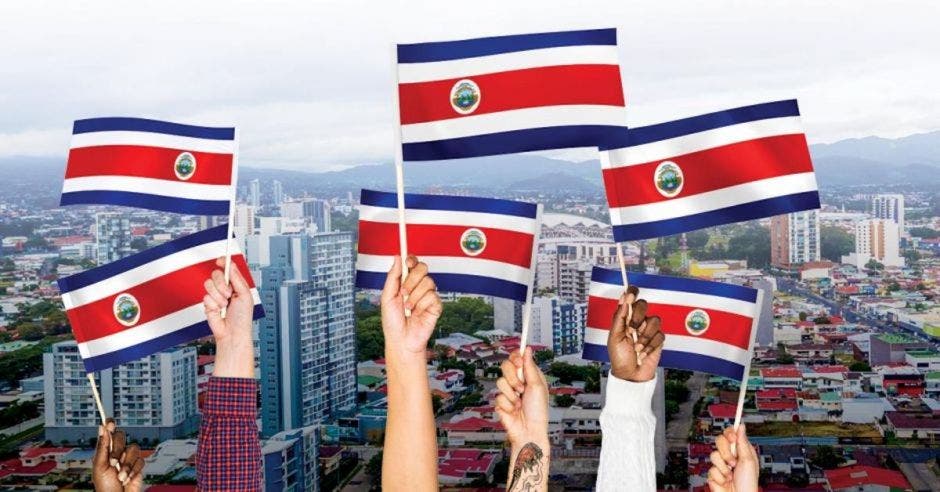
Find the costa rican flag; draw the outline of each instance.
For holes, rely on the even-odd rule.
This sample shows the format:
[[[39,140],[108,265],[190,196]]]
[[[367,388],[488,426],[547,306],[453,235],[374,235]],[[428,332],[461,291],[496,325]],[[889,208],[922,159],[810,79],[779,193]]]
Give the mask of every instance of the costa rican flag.
[[[216,259],[225,255],[226,224],[182,237],[136,254],[58,281],[65,309],[87,371],[92,372],[108,368],[153,354],[170,347],[210,335],[202,301],[205,294],[204,282],[216,267]],[[255,303],[254,319],[262,317],[264,312],[243,255],[236,251],[231,258],[249,282]],[[237,242],[232,238],[232,250],[237,251]]]
[[[60,205],[95,204],[120,205],[169,212],[202,215],[227,215],[233,195],[232,182],[234,154],[236,150],[235,129],[195,126],[140,118],[104,117],[75,121]]]
[[[621,142],[601,152],[602,170],[615,240],[619,242],[664,236],[724,224],[819,208],[820,204],[815,175],[796,100],[788,100],[749,106],[643,127],[629,129],[621,134]]]
[[[452,41],[397,45],[397,53],[402,151],[404,161],[441,160],[574,147],[598,147],[626,128],[625,104],[617,54],[616,29],[589,30],[515,35]]]
[[[760,307],[759,291],[751,288],[702,280],[646,274],[628,273],[629,284],[640,289],[639,297],[648,301],[648,316],[660,316],[665,339],[661,362],[662,367],[704,372],[742,381],[750,365],[751,353]],[[594,266],[590,289],[583,352],[583,359],[609,362],[607,344],[609,329],[618,306],[618,301],[624,290],[621,272]]]
[[[427,264],[431,275],[440,291],[487,295],[524,302],[533,279],[533,257],[540,225],[539,206],[531,203],[489,198],[414,194],[405,194],[408,251]],[[359,288],[382,289],[394,258],[399,252],[397,194],[363,189],[361,195],[356,284]]]

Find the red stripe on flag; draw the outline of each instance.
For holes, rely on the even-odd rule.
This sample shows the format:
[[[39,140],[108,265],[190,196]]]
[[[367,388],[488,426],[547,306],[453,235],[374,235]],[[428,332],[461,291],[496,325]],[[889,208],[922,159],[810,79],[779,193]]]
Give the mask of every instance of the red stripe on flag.
[[[518,109],[544,106],[589,104],[596,105],[625,106],[619,68],[615,65],[565,65],[524,69],[429,82],[399,84],[400,110],[400,124],[410,124],[461,117],[451,106],[451,90],[456,82],[463,79],[469,79],[476,83],[480,92],[479,107],[470,115],[476,115]]]
[[[196,171],[186,182],[200,184],[227,185],[231,183],[232,165],[232,155],[156,147],[128,145],[105,145],[70,149],[69,156],[65,175],[65,179],[92,176],[118,176],[141,177],[177,181],[182,181],[177,177],[174,169],[177,157],[183,152],[190,152],[196,159]]]
[[[741,315],[704,308],[699,308],[708,313],[710,320],[709,328],[698,337],[712,340],[736,346],[743,349],[748,349],[752,319]],[[662,330],[667,337],[671,334],[679,335],[694,336],[686,329],[685,322],[687,315],[695,308],[683,306],[650,303],[648,307],[647,316],[660,316],[662,324]],[[617,300],[599,297],[590,296],[588,304],[587,326],[592,328],[609,329],[614,315],[618,307]]]
[[[757,180],[814,171],[804,134],[790,134],[763,138],[731,144],[647,163],[603,170],[603,175],[608,202],[611,207],[620,207],[659,202],[716,190]],[[659,193],[655,185],[655,174],[657,166],[667,160],[675,163],[682,169],[683,183],[681,192],[673,198],[668,198]]]
[[[512,264],[525,268],[530,268],[534,235],[525,233],[484,227],[475,227],[486,235],[486,246],[478,256],[465,255],[461,247],[461,235],[471,227],[465,226],[407,224],[408,253],[418,256],[442,256],[465,257],[469,260],[476,259],[485,259]],[[359,253],[373,255],[399,255],[398,223],[359,221]]]
[[[132,328],[118,322],[113,312],[113,303],[118,294],[127,293],[133,295],[140,305],[140,316],[135,326],[154,320],[201,302],[206,293],[204,287],[205,280],[209,279],[212,271],[219,268],[214,259],[185,267],[181,269],[128,288],[117,294],[65,311],[72,327],[76,341],[80,343],[96,339]],[[250,286],[255,287],[243,255],[232,256],[233,263],[246,278]]]

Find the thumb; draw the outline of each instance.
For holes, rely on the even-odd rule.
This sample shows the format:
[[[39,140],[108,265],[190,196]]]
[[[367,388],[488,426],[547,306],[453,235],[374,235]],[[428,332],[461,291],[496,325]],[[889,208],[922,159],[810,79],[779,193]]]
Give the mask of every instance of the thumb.
[[[99,426],[98,437],[95,454],[93,460],[94,469],[98,470],[107,469],[110,465],[110,433],[106,430],[104,426]]]
[[[393,258],[393,262],[390,270],[388,273],[382,293],[381,297],[381,301],[383,304],[395,298],[399,294],[401,283],[401,279],[402,269],[400,255],[395,255]]]
[[[736,445],[737,457],[739,461],[753,460],[756,459],[754,448],[750,444],[746,432],[746,426],[742,422],[738,429],[736,439]]]
[[[527,347],[524,354],[523,367],[524,380],[527,387],[541,380],[541,372],[536,364],[534,360],[533,352],[531,347]]]

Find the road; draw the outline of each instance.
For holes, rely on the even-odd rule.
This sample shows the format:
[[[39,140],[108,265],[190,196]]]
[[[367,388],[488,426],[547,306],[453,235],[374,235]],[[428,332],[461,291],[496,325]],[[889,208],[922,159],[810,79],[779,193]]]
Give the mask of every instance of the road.
[[[680,404],[678,413],[667,423],[666,432],[666,436],[667,446],[669,451],[685,451],[687,448],[690,423],[694,420],[692,416],[692,410],[695,404],[702,395],[703,391],[708,379],[708,375],[700,372],[695,372],[689,379],[686,384],[690,392],[689,400],[684,403]]]

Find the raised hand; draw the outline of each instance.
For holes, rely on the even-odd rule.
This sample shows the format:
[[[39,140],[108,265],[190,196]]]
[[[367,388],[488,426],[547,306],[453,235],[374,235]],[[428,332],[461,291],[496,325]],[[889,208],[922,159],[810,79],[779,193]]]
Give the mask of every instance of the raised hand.
[[[252,378],[254,371],[254,347],[252,337],[252,326],[254,303],[248,282],[233,261],[230,273],[230,285],[225,282],[223,271],[219,269],[213,271],[210,279],[205,280],[204,287],[207,293],[203,299],[206,316],[215,340],[217,352],[214,367],[214,376]],[[225,258],[219,258],[216,263],[220,268],[224,267]],[[227,314],[222,318],[221,311],[224,306]]]
[[[401,283],[401,260],[396,256],[382,292],[381,301],[382,324],[386,343],[386,355],[412,356],[419,354],[424,357],[428,341],[442,312],[442,303],[437,293],[434,281],[428,274],[428,267],[412,255],[407,258],[409,270],[407,277]],[[405,315],[405,310],[411,310],[410,316]]]
[[[508,360],[502,363],[502,377],[496,382],[500,392],[496,400],[496,411],[505,429],[512,448],[510,475],[507,480],[507,490],[547,491],[550,447],[548,439],[548,388],[544,376],[535,363],[531,346],[523,354],[514,351]],[[520,368],[523,379],[518,377]]]
[[[142,471],[145,463],[139,448],[136,444],[126,445],[126,436],[124,431],[117,430],[113,420],[109,418],[107,424],[99,427],[99,435],[95,455],[93,460],[92,479],[97,492],[140,492],[143,487],[143,475]]]
[[[611,373],[618,378],[635,382],[643,382],[652,380],[661,357],[662,347],[665,337],[661,330],[661,321],[659,317],[647,317],[648,303],[642,299],[637,300],[639,290],[631,285],[621,297],[619,307],[613,319],[608,338],[608,351],[611,364]],[[628,328],[626,320],[632,305],[632,317]],[[638,339],[634,343],[634,333]]]
[[[726,428],[716,439],[716,450],[711,453],[710,460],[712,465],[708,473],[708,484],[712,492],[754,492],[758,491],[759,464],[756,451],[747,439],[745,426],[741,424],[736,433],[733,427]]]

